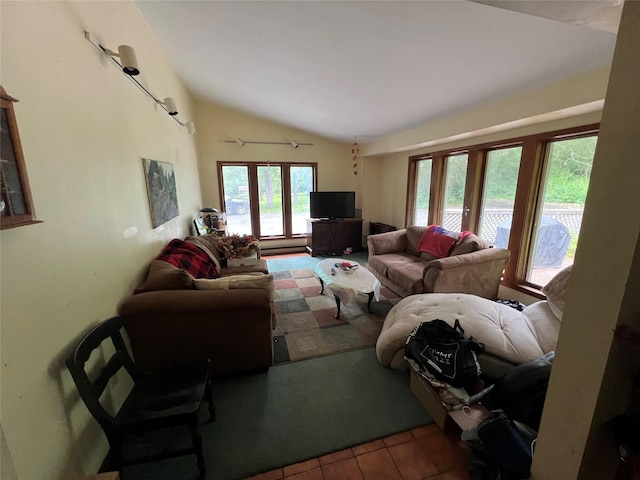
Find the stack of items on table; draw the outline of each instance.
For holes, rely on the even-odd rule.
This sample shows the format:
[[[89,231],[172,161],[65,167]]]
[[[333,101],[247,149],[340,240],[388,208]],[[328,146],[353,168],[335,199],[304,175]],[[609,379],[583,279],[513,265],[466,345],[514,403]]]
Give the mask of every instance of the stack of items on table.
[[[217,248],[221,239],[213,234],[172,240],[151,263],[144,280],[120,306],[119,311],[129,338],[136,363],[142,372],[150,372],[210,359],[213,373],[217,375],[246,371],[268,369],[273,363],[273,347],[272,332],[276,325],[271,304],[276,297],[273,275],[269,274],[266,261],[258,258],[254,265],[235,267],[223,267],[224,253]]]

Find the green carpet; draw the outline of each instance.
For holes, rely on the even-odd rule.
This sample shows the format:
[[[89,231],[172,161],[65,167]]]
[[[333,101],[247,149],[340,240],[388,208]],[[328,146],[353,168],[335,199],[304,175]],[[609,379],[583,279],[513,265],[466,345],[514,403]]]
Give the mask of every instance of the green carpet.
[[[373,347],[338,354],[274,366],[267,373],[246,375],[217,380],[213,383],[218,420],[212,424],[203,424],[202,429],[209,480],[239,479],[408,430],[431,422],[432,420],[410,391],[408,373],[393,370],[379,365]],[[195,479],[197,475],[194,455],[141,467],[130,467],[124,471],[123,480],[171,479],[176,480]]]

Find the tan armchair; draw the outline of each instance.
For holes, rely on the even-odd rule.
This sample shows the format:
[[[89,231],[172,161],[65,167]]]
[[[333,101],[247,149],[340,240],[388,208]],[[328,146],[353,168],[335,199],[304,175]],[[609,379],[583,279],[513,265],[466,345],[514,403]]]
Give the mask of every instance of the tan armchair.
[[[423,293],[467,293],[491,299],[496,299],[502,273],[509,258],[509,250],[499,248],[492,248],[484,241],[475,235],[469,235],[456,245],[449,256],[439,259],[427,253],[416,251],[426,227],[410,226],[405,229],[368,236],[367,240],[368,250],[368,267],[381,283],[402,297]]]

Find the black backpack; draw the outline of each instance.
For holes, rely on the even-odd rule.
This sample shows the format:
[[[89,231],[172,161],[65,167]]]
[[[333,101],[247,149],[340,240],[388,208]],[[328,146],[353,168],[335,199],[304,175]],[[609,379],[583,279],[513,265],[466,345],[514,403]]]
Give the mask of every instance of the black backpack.
[[[427,371],[437,379],[456,387],[462,387],[477,379],[481,372],[476,355],[484,351],[484,345],[477,341],[473,337],[465,338],[460,322],[456,319],[453,327],[443,320],[437,319],[432,321],[420,323],[410,334],[405,345],[405,357],[416,362],[421,370]]]

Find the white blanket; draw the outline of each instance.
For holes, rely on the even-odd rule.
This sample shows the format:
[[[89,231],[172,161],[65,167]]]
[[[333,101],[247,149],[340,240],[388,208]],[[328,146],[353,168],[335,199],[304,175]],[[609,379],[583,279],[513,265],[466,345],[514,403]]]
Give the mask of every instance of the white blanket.
[[[441,319],[452,325],[457,318],[465,332],[465,337],[472,336],[484,344],[486,352],[513,363],[518,364],[533,360],[551,351],[555,350],[560,323],[545,301],[537,302],[527,307],[521,312],[511,307],[472,295],[450,293],[452,294],[425,294],[406,297],[393,307],[387,316],[376,345],[376,353],[381,364],[395,368],[405,369],[403,358],[404,345],[409,334],[419,323],[436,319]]]

